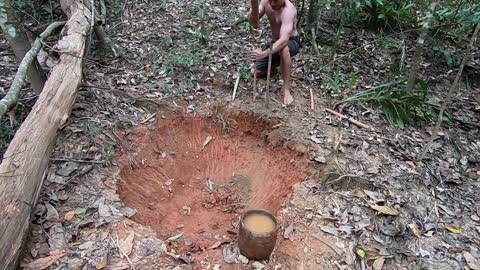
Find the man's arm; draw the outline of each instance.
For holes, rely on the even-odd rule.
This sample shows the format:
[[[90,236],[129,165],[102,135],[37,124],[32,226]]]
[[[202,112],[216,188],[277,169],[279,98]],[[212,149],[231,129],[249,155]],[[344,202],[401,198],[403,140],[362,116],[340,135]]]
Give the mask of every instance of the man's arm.
[[[282,24],[280,29],[279,38],[272,46],[272,48],[268,49],[264,52],[266,57],[267,56],[275,54],[279,52],[288,45],[288,42],[291,36],[294,29],[295,12],[289,12],[289,13],[285,15],[282,19]]]

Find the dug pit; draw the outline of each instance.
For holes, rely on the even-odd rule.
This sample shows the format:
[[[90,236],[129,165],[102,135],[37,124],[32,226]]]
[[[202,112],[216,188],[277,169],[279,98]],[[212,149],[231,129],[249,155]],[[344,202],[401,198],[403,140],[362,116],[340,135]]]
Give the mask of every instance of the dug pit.
[[[240,216],[246,209],[253,208],[266,209],[273,213],[277,212],[290,193],[293,185],[303,180],[312,170],[304,155],[285,146],[285,140],[281,138],[277,123],[264,120],[246,113],[226,114],[175,115],[158,117],[152,126],[138,128],[131,134],[130,139],[124,146],[125,151],[120,158],[121,171],[120,196],[125,204],[138,210],[137,214],[133,217],[136,222],[149,226],[156,231],[159,238],[173,240],[176,250],[192,253],[198,255],[221,258],[221,249],[218,245],[234,241]]]

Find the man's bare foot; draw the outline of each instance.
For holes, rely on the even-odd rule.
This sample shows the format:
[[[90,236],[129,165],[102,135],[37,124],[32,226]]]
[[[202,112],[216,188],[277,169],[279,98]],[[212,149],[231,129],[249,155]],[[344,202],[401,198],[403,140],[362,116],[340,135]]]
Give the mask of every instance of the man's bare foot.
[[[283,90],[283,103],[286,107],[287,106],[293,103],[294,100],[292,95],[291,94],[289,89],[285,88]]]

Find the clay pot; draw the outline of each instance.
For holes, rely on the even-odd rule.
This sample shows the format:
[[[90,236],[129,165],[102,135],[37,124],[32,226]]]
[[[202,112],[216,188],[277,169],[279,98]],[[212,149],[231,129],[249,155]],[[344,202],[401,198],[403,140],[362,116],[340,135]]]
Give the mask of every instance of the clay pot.
[[[239,236],[238,243],[239,249],[241,254],[246,257],[253,260],[261,260],[268,259],[273,251],[276,244],[277,235],[279,228],[279,226],[275,216],[269,212],[265,210],[257,209],[253,209],[255,210],[250,210],[244,213],[241,219],[239,229]],[[275,228],[273,231],[266,233],[258,233],[250,231],[245,225],[244,222],[245,218],[252,214],[262,214],[267,216],[271,218],[275,224]]]

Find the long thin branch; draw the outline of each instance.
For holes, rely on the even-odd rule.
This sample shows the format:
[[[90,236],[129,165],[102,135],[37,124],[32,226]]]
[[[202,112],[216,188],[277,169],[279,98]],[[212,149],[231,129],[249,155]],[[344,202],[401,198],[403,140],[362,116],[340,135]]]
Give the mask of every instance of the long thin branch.
[[[21,88],[24,86],[28,68],[36,57],[38,53],[43,46],[43,40],[49,36],[58,28],[63,26],[66,22],[54,22],[48,26],[46,30],[40,34],[40,35],[35,41],[31,49],[27,53],[21,62],[18,69],[13,82],[8,92],[0,102],[0,120],[2,119],[6,112],[10,109],[17,103]]]
[[[427,153],[433,142],[437,136],[442,123],[444,111],[450,102],[460,79],[465,65],[469,59],[471,55],[472,50],[477,38],[477,35],[480,29],[480,22],[478,22],[473,34],[469,45],[463,59],[460,67],[454,81],[449,90],[447,96],[444,101],[440,109],[437,122],[435,126],[431,136],[429,140],[423,149],[423,150],[418,159],[420,161],[424,159]]]

